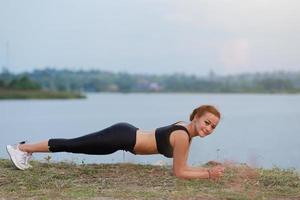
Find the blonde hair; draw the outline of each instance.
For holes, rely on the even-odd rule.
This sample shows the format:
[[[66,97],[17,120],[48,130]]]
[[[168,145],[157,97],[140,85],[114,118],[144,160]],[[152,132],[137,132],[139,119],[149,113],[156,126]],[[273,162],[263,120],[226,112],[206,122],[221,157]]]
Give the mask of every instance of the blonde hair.
[[[191,122],[194,118],[196,116],[200,117],[201,116],[205,113],[208,112],[213,114],[219,118],[220,120],[221,116],[221,115],[217,108],[213,107],[215,106],[209,105],[201,105],[203,106],[199,106],[199,107],[194,109],[192,113],[190,115],[190,120]]]

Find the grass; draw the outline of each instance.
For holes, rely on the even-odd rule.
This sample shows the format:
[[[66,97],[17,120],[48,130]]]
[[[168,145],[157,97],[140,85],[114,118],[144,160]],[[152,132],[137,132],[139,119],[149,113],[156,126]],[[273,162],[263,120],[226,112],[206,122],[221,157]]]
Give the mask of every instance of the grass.
[[[224,164],[226,167],[226,172],[223,178],[217,181],[207,180],[190,180],[178,179],[171,174],[170,166],[163,166],[165,167],[124,163],[120,164],[82,164],[80,165],[72,163],[45,163],[32,161],[33,169],[24,171],[16,170],[12,165],[10,161],[5,159],[0,159],[0,199],[96,199],[204,199],[224,199],[228,200],[265,199],[300,199],[300,179],[299,175],[295,170],[291,169],[286,170],[277,168],[269,169],[257,169],[251,168],[246,165],[232,165]]]
[[[81,98],[85,98],[85,96],[81,94],[76,93],[64,92],[47,91],[39,90],[14,90],[0,89],[0,100],[11,99],[66,99]]]

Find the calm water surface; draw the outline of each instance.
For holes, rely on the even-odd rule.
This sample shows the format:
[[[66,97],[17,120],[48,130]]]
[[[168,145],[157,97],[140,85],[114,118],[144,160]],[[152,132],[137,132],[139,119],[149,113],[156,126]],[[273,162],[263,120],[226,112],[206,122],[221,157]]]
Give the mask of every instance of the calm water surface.
[[[88,99],[70,100],[10,100],[0,101],[0,158],[8,158],[5,148],[6,144],[14,143],[24,140],[32,142],[58,137],[63,138],[70,138],[97,131],[118,122],[128,122],[142,129],[149,130],[181,120],[188,121],[189,114],[196,106],[204,104],[215,104],[223,114],[223,118],[213,134],[205,138],[194,138],[190,150],[189,163],[193,165],[202,164],[209,160],[232,161],[246,163],[259,167],[271,167],[275,166],[285,168],[293,167],[300,168],[300,95],[272,95],[232,94],[117,94],[105,93],[103,94],[88,94]],[[98,156],[64,153],[50,154],[46,153],[33,155],[35,159],[43,160],[47,155],[51,155],[52,159],[56,161],[64,160],[89,163],[106,163],[127,162],[152,164],[161,163],[171,164],[172,160],[159,155],[138,156],[119,151],[111,155]]]

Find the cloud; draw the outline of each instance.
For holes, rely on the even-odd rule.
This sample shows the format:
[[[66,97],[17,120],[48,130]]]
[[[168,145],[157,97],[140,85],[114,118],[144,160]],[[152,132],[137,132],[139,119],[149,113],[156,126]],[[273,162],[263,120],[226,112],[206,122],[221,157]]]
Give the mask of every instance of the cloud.
[[[300,1],[294,0],[259,0],[247,1],[229,0],[219,1],[215,0],[209,1],[187,0],[189,1],[174,0],[172,3],[173,10],[169,12],[167,19],[175,23],[175,21],[180,25],[204,32],[210,33],[210,36],[204,39],[215,44],[211,47],[217,52],[215,59],[221,61],[219,63],[225,72],[236,73],[234,72],[279,70],[281,69],[292,70],[299,70],[300,60],[298,53],[300,50],[300,15],[299,11],[300,5]]]
[[[300,50],[300,0],[254,0],[250,1],[228,0],[177,0],[123,1],[119,2],[109,1],[76,1],[64,0],[56,1],[46,0],[41,4],[33,0],[27,1],[23,4],[13,0],[0,2],[0,24],[2,28],[0,35],[0,66],[5,64],[5,43],[10,42],[10,66],[15,69],[24,69],[28,66],[37,67],[49,66],[64,67],[81,66],[85,68],[95,67],[112,70],[125,70],[139,72],[161,73],[178,71],[183,69],[189,73],[205,73],[211,68],[219,73],[284,69],[296,69],[300,64],[299,54]]]
[[[177,0],[172,0],[169,5],[171,9],[167,13],[166,18],[170,20],[175,20],[180,23],[189,23],[194,26],[203,27],[209,27],[211,28],[216,27],[224,29],[231,32],[248,33],[246,32],[256,33],[254,32],[261,33],[256,28],[261,29],[264,31],[273,31],[288,32],[291,30],[300,30],[299,24],[300,16],[298,8],[300,7],[300,1],[296,0],[257,0],[249,1],[227,0],[222,1],[214,0],[209,1],[189,0],[185,1]]]
[[[249,43],[247,39],[241,38],[237,38],[235,39],[229,40],[225,42],[220,51],[220,60],[224,68],[225,73],[231,73],[247,71],[249,70],[250,58],[250,52]]]

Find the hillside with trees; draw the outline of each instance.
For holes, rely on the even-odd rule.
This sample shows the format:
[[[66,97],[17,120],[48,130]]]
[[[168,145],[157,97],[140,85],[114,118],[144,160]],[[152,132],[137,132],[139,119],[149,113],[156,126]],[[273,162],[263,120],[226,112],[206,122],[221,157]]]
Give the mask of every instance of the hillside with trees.
[[[80,94],[76,93],[57,91],[51,91],[45,88],[43,89],[41,85],[37,82],[33,81],[25,75],[17,76],[12,76],[8,74],[4,75],[1,80],[0,78],[0,99],[56,99],[77,98],[84,98],[84,96]]]
[[[132,74],[125,72],[113,73],[113,72],[98,70],[79,70],[75,71],[71,70],[60,70],[48,68],[41,70],[35,70],[31,72],[27,72],[15,74],[3,69],[0,75],[0,85],[10,84],[12,88],[22,88],[22,87],[34,89],[35,88],[50,91],[79,92],[120,92],[124,93],[137,92],[177,92],[200,93],[300,93],[300,72],[286,72],[282,71],[263,73],[244,74],[221,76],[211,72],[206,76],[203,77],[178,73],[166,75]],[[28,80],[34,81],[29,82]]]

